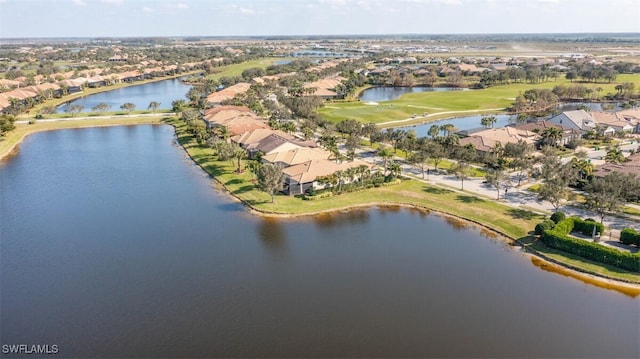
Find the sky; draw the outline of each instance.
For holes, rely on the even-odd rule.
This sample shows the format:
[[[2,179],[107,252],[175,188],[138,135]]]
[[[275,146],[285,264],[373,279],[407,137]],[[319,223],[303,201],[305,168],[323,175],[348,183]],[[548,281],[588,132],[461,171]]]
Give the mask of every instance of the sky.
[[[532,33],[640,32],[640,0],[234,0],[0,0],[0,38],[63,37],[209,36],[304,35],[412,34]]]

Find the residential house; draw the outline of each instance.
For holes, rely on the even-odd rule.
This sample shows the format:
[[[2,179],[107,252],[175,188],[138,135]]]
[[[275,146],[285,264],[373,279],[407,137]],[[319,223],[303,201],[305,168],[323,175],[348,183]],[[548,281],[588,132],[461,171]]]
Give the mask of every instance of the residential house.
[[[477,131],[467,137],[461,138],[459,142],[460,146],[472,145],[478,153],[491,153],[498,145],[503,147],[508,143],[516,143],[522,140],[533,145],[539,136],[534,132],[526,130],[522,130],[509,126],[501,128],[494,128]]]
[[[602,165],[597,167],[594,172],[594,176],[603,177],[612,172],[616,172],[630,174],[636,174],[640,179],[640,153],[636,153],[627,157],[627,161],[620,164],[610,163],[606,163]]]
[[[560,125],[545,120],[541,120],[543,121],[531,122],[519,125],[509,126],[522,131],[526,131],[534,133],[541,134],[548,128],[559,128],[562,132],[562,138],[559,144],[564,145],[572,141],[577,140],[581,138],[581,134],[578,130]]]
[[[282,169],[285,176],[284,191],[285,194],[294,195],[303,194],[311,188],[318,189],[325,188],[326,185],[318,183],[318,179],[335,173],[338,171],[344,171],[350,168],[356,168],[362,165],[372,168],[373,164],[360,160],[356,160],[349,162],[336,163],[333,161],[325,159],[314,159]]]
[[[590,113],[583,110],[575,110],[571,111],[565,111],[555,116],[552,117],[547,121],[580,131],[582,135],[592,130],[596,130],[596,123]]]
[[[318,148],[301,147],[293,149],[287,151],[273,152],[262,157],[262,162],[266,163],[279,164],[283,166],[283,168],[313,160],[328,159],[330,158],[332,154],[325,150]]]
[[[629,133],[634,132],[635,128],[634,126],[623,118],[619,117],[617,113],[611,112],[598,111],[594,111],[590,113],[596,122],[597,126],[599,132],[606,136],[611,136],[616,134]]]
[[[304,88],[309,89],[314,89],[316,90],[306,95],[311,96],[321,97],[325,99],[334,99],[339,96],[335,89],[340,85],[341,85],[345,78],[338,76],[336,77],[329,77],[310,83],[304,85]]]
[[[70,94],[72,93],[81,92],[82,88],[85,84],[85,83],[84,79],[80,78],[82,79],[71,79],[63,80],[56,83],[62,88],[66,88],[66,92]]]
[[[208,103],[214,106],[220,106],[222,102],[228,100],[232,99],[239,94],[246,93],[249,89],[251,85],[248,83],[238,83],[228,87],[221,90],[208,95],[207,100]]]
[[[636,108],[632,109],[628,109],[615,112],[619,119],[626,121],[629,124],[634,127],[633,133],[640,133],[640,109]]]
[[[239,135],[251,131],[258,129],[269,129],[269,127],[262,118],[258,116],[252,111],[249,108],[241,106],[221,106],[206,110],[203,119],[208,129],[212,129],[216,127],[225,127],[230,135],[231,136]]]

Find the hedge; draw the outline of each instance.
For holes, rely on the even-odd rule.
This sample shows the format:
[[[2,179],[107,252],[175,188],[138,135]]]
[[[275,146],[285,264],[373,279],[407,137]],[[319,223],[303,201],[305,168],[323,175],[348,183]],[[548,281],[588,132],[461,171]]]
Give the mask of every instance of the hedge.
[[[550,218],[553,222],[557,224],[559,222],[565,219],[566,217],[566,216],[563,212],[559,211],[555,212],[550,216]]]
[[[535,227],[534,233],[537,235],[542,235],[542,234],[545,230],[549,230],[553,228],[555,226],[555,222],[551,220],[545,220],[542,222],[537,224]]]
[[[575,229],[583,230],[587,228],[593,229],[594,222],[586,222],[576,217],[569,217],[557,223],[555,227],[551,229],[543,231],[541,239],[545,245],[591,260],[611,265],[634,272],[640,272],[640,254],[633,254],[629,252],[625,252],[588,241],[569,237],[568,234]]]
[[[621,232],[620,241],[624,244],[630,245],[633,244],[637,246],[640,246],[640,232],[636,231],[635,229],[629,228],[624,228]]]
[[[587,220],[583,220],[577,217],[572,217],[574,222],[574,226],[573,231],[578,231],[585,235],[589,236],[593,235],[594,231],[593,230],[595,226],[596,228],[595,232],[601,235],[604,233],[604,224],[596,222],[592,220],[591,221]]]

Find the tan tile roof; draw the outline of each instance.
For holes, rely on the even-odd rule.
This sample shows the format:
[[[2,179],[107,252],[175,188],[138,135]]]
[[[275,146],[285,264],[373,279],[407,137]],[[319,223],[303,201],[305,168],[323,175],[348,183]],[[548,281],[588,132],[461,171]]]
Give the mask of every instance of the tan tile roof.
[[[471,136],[460,139],[459,145],[463,146],[470,144],[479,151],[489,152],[494,147],[496,143],[500,143],[503,146],[509,143],[516,143],[521,140],[531,144],[533,144],[538,135],[532,131],[522,130],[509,126],[502,128],[494,128],[476,132]]]
[[[629,174],[635,174],[640,177],[640,153],[631,155],[627,159],[627,161],[621,164],[606,163],[596,168],[593,175],[600,176],[605,176],[612,172],[617,172]]]
[[[271,133],[266,137],[259,141],[255,143],[250,144],[245,147],[249,150],[259,151],[265,154],[269,154],[273,152],[284,151],[297,148],[304,147],[276,133]]]
[[[270,127],[263,121],[259,119],[254,117],[240,116],[231,119],[224,124],[231,136],[237,135],[252,131],[258,129],[269,129]]]
[[[228,87],[219,91],[212,93],[207,96],[207,102],[214,104],[224,102],[222,101],[228,100],[233,98],[239,94],[248,91],[251,85],[248,83],[238,83]]]
[[[0,86],[9,87],[15,87],[20,86],[21,82],[13,80],[1,79],[0,80]]]
[[[539,134],[547,128],[558,128],[566,134],[574,135],[578,135],[579,133],[576,129],[570,128],[557,124],[544,120],[540,121],[511,126],[519,130],[527,131],[532,132],[536,132],[537,129]]]
[[[616,114],[621,117],[627,119],[625,120],[629,121],[633,123],[637,123],[640,122],[640,109],[627,109],[625,110],[617,111]]]
[[[267,129],[261,128],[231,137],[232,141],[244,147],[254,144],[258,143],[270,135],[275,134],[279,136],[288,140],[295,140],[295,137],[284,132],[276,130],[269,128]]]
[[[285,151],[272,153],[262,157],[262,160],[271,163],[281,163],[285,166],[291,166],[312,160],[323,159],[327,159],[332,155],[328,151],[316,148],[311,148],[303,147]]]
[[[283,173],[293,181],[299,183],[307,183],[315,181],[319,177],[330,175],[340,170],[345,170],[352,167],[358,167],[361,165],[365,165],[371,168],[373,164],[360,160],[356,160],[349,162],[343,162],[339,164],[326,159],[318,159],[316,160],[311,160],[295,165],[283,169]]]
[[[593,111],[591,114],[594,119],[598,125],[608,126],[621,131],[624,130],[633,130],[633,124],[625,119],[625,117],[615,112]]]

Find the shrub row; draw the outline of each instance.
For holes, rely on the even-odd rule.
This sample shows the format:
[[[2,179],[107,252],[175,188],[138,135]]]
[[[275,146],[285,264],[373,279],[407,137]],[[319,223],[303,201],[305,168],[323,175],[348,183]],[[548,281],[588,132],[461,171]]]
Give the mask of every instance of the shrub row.
[[[623,244],[640,246],[640,232],[636,231],[635,229],[629,228],[624,228],[621,232],[620,240]]]
[[[584,223],[591,224],[596,222],[584,221],[576,217],[569,217],[557,223],[555,227],[551,229],[543,231],[541,237],[544,244],[550,247],[574,254],[587,259],[611,265],[634,272],[640,272],[640,254],[635,254],[621,251],[588,241],[569,237],[568,235],[574,228],[582,230],[588,226]],[[594,225],[590,225],[591,231]],[[581,222],[584,224],[575,225]]]
[[[595,228],[595,233],[599,233],[601,236],[604,232],[604,225],[595,221],[591,219],[583,220],[577,217],[570,217],[573,218],[574,226],[573,231],[578,231],[585,235],[590,236],[594,233],[594,226]]]

